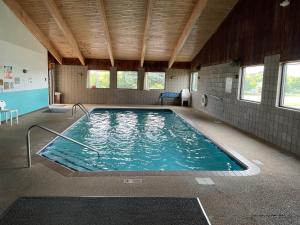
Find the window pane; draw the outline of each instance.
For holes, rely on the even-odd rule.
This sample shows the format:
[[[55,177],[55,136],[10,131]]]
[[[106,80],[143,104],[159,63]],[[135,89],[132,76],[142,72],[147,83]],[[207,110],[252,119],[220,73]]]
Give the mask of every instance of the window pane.
[[[118,71],[117,74],[117,88],[132,89],[137,89],[138,73],[135,71]]]
[[[88,88],[109,88],[110,86],[110,71],[93,70],[89,70],[88,73]]]
[[[300,109],[300,63],[293,63],[289,64],[285,64],[283,81],[282,92],[282,106],[298,109]]]
[[[146,89],[165,89],[165,73],[163,72],[147,72],[146,75]]]
[[[194,72],[192,75],[192,91],[196,92],[197,91],[198,83],[198,72]]]
[[[261,98],[263,81],[264,66],[254,66],[250,67],[247,67],[243,68],[242,77],[241,97],[241,99],[246,100],[257,102],[261,102]]]

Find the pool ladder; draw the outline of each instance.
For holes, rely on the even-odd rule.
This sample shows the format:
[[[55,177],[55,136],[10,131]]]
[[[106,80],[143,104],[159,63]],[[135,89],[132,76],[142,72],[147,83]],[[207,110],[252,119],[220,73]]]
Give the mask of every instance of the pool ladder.
[[[92,151],[97,153],[98,157],[100,157],[100,152],[97,150],[91,147],[77,141],[62,134],[48,128],[40,125],[39,124],[35,124],[28,128],[26,137],[27,149],[27,165],[29,169],[31,166],[31,130],[36,127],[46,131],[62,138],[76,144],[88,149]]]
[[[90,113],[82,103],[77,103],[73,105],[72,108],[72,117],[75,113],[76,115],[77,106],[84,112],[88,119],[90,119]]]

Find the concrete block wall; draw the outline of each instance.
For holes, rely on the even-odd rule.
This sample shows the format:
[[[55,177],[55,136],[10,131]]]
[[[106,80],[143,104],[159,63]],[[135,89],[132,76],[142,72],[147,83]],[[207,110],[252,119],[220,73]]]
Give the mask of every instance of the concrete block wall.
[[[142,68],[138,70],[138,89],[134,90],[126,89],[117,89],[117,68],[111,68],[110,82],[111,82],[110,88],[106,89],[93,89],[87,88],[87,66],[59,65],[57,65],[55,71],[56,91],[63,93],[63,103],[75,103],[77,102],[93,104],[145,104],[147,105],[160,104],[159,99],[160,93],[166,91],[179,92],[184,88],[189,88],[190,70],[182,69],[171,69],[166,72],[166,79],[165,90],[143,90],[144,82],[143,83],[145,71]],[[168,103],[173,104],[176,102],[168,101]]]
[[[236,78],[240,70],[240,66],[233,66],[229,63],[216,65],[202,68],[199,72],[200,79],[198,81],[198,91],[192,93],[192,106],[197,109],[205,112],[238,128],[276,145],[290,152],[300,155],[300,112],[281,108],[276,106],[280,60],[280,55],[274,55],[270,56],[266,56],[264,62],[264,74],[262,96],[262,102],[259,104],[238,100],[239,79]],[[232,93],[225,93],[225,81],[226,77],[233,77]],[[208,103],[206,107],[201,107],[201,95],[205,93],[209,95],[208,99]],[[211,96],[223,97],[223,101],[217,99]]]

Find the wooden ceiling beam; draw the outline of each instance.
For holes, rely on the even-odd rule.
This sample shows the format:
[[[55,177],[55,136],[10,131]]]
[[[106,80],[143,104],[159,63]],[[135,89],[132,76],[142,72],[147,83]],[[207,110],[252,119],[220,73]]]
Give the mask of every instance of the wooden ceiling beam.
[[[53,56],[61,65],[62,63],[62,58],[60,54],[55,48],[51,42],[46,36],[23,9],[16,0],[3,0],[4,2],[10,9],[30,31],[38,40]]]
[[[186,41],[189,36],[191,32],[193,27],[197,21],[197,20],[201,15],[203,11],[207,4],[207,1],[209,0],[198,0],[187,23],[186,24],[176,44],[170,59],[169,62],[168,67],[171,68],[176,59],[177,56],[181,50]]]
[[[64,19],[57,6],[54,0],[43,0],[44,3],[46,7],[47,8],[59,27],[64,34],[65,36],[72,48],[75,53],[75,54],[80,61],[82,65],[85,65],[85,60],[80,50],[77,42],[72,32]]]
[[[147,3],[146,15],[144,31],[143,36],[142,49],[141,56],[141,60],[140,64],[142,68],[143,66],[145,57],[147,41],[149,36],[149,31],[151,23],[152,11],[154,3],[155,0],[148,0]]]
[[[112,67],[113,66],[115,65],[114,60],[112,48],[111,39],[108,26],[107,19],[105,11],[105,7],[104,2],[103,0],[96,0],[98,9],[99,11],[104,28],[104,34],[106,42],[108,52],[110,59]]]

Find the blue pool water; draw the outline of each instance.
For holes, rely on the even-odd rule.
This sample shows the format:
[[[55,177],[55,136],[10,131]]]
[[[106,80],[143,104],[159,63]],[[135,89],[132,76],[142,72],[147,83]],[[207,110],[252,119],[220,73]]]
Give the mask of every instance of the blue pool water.
[[[40,152],[40,154],[50,159],[68,167],[74,170],[87,172],[88,171],[220,171],[245,170],[244,166],[224,152],[210,140],[204,136],[171,110],[125,109],[96,109],[92,111],[90,120],[82,118],[63,134],[97,149],[101,153],[100,157],[94,152],[60,138],[55,139],[53,142]]]

